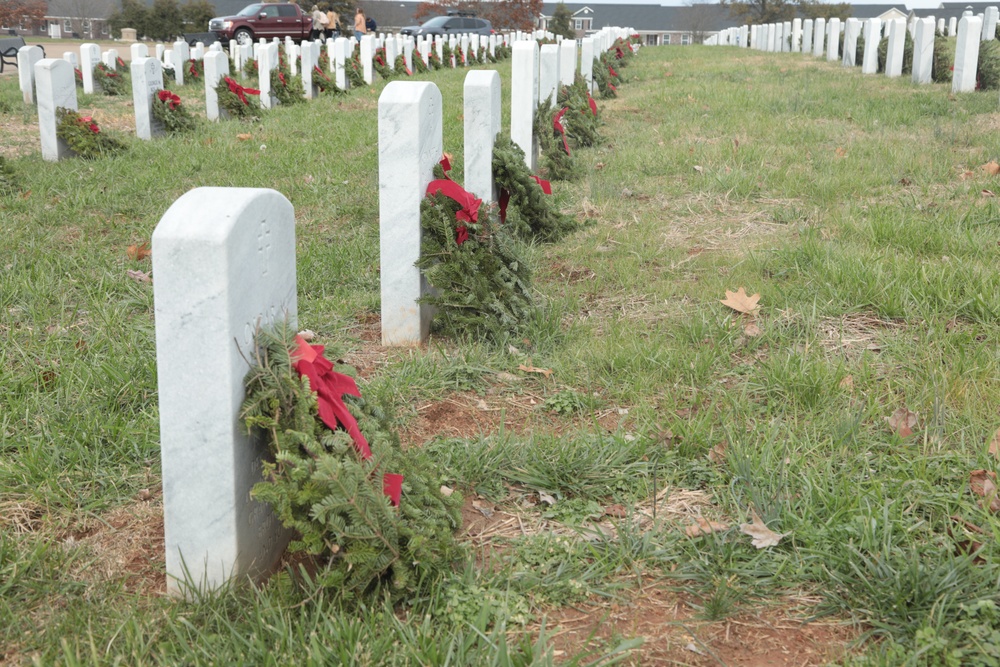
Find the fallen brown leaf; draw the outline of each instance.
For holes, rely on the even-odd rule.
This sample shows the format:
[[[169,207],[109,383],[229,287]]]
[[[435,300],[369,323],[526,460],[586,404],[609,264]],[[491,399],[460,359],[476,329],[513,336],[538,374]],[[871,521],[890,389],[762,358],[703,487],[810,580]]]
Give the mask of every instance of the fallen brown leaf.
[[[755,512],[751,511],[752,524],[740,524],[740,532],[752,537],[752,542],[753,546],[759,549],[777,545],[781,539],[791,533],[780,534],[770,530],[764,522],[757,516]]]
[[[687,526],[684,533],[689,537],[694,538],[726,530],[730,527],[727,524],[718,522],[711,521],[700,516],[695,518],[696,523]]]
[[[757,310],[760,294],[756,293],[751,296],[747,295],[744,287],[740,286],[736,293],[726,290],[726,299],[719,301],[723,304],[738,312],[749,314],[753,313]]]
[[[988,453],[995,458],[1000,459],[1000,429],[998,429],[993,438],[990,442],[988,446]]]
[[[236,137],[239,141],[247,141],[251,139],[252,138],[252,134],[248,133],[240,133],[242,134],[237,134]]]
[[[603,507],[604,515],[615,518],[624,518],[627,514],[626,510],[623,505],[616,504]]]
[[[840,381],[839,386],[840,388],[848,390],[853,390],[853,375],[847,375]]]
[[[704,170],[703,166],[698,165],[694,165],[694,170],[700,174],[703,174]]]
[[[723,441],[712,448],[708,453],[708,457],[710,461],[717,463],[721,462],[725,460],[727,443]]]
[[[1000,498],[998,498],[998,489],[996,483],[996,473],[980,469],[970,472],[970,488],[974,494],[985,499],[981,504],[985,509],[985,501],[989,502],[988,508],[995,513],[1000,512]]]
[[[546,369],[530,366],[523,364],[518,365],[518,370],[530,373],[537,373],[543,375],[547,380],[553,372],[551,369]]]
[[[744,329],[744,333],[749,337],[756,337],[761,335],[762,331],[757,324],[753,322],[750,322],[745,325]]]
[[[847,156],[847,150],[842,147],[838,147],[835,149],[835,153],[837,157],[843,158]]]
[[[127,270],[126,273],[128,277],[138,282],[147,283],[151,283],[151,278],[150,274],[141,271],[133,270]]]
[[[912,181],[909,179],[904,177],[900,179],[899,184],[903,185],[904,186],[908,186],[912,184]]]
[[[975,176],[973,172],[969,170],[964,170],[960,175],[960,179],[963,180],[967,180]]]
[[[883,418],[888,424],[892,431],[898,434],[902,439],[911,436],[918,420],[918,415],[910,411],[905,407],[901,407],[894,412],[891,416]]]
[[[980,193],[982,197],[987,198],[996,197],[996,194],[991,191],[987,189],[983,189]]]
[[[129,245],[127,248],[127,254],[128,258],[134,261],[140,261],[150,256],[151,252],[147,243],[146,242],[136,245]]]
[[[996,176],[994,175],[1000,174],[1000,165],[995,161],[991,161],[979,167],[988,174]]]

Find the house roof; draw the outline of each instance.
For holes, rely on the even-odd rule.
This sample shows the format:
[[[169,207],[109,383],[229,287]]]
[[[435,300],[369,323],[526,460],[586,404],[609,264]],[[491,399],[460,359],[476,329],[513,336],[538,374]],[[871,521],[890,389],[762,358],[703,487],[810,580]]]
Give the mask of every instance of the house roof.
[[[953,17],[960,19],[965,11],[970,10],[976,15],[984,13],[985,9],[992,6],[1000,6],[1000,2],[995,0],[991,2],[944,2],[936,9],[929,9],[921,10],[917,15],[924,16],[933,16],[936,18],[942,18],[949,19]]]
[[[701,21],[710,25],[707,30],[711,32],[740,25],[739,21],[734,20],[730,17],[729,10],[719,4],[701,3],[683,7],[665,6],[653,4],[620,4],[576,3],[566,2],[566,6],[577,19],[588,15],[592,20],[591,29],[596,30],[606,27],[631,27],[645,31],[667,31],[688,29],[695,14],[699,16]],[[541,15],[551,19],[559,2],[544,2]],[[585,7],[592,10],[591,14],[576,14]]]
[[[54,18],[105,19],[119,9],[119,3],[115,0],[48,0],[46,16]]]
[[[851,17],[860,19],[875,18],[893,9],[901,12],[904,16],[909,15],[910,11],[905,4],[857,4],[852,6],[852,10]]]

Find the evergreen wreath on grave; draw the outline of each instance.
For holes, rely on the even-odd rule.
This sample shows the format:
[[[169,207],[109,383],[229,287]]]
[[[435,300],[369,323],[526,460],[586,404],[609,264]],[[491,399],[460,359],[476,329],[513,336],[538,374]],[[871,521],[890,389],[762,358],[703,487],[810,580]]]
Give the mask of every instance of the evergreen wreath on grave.
[[[244,87],[228,76],[223,76],[216,87],[215,91],[217,95],[220,108],[225,110],[230,116],[243,120],[255,120],[261,117],[261,108],[259,100],[260,90]]]
[[[126,145],[120,140],[101,131],[96,121],[91,117],[82,117],[77,111],[59,107],[56,112],[57,122],[57,137],[63,140],[72,151],[81,158],[92,159],[113,155],[125,149]]]
[[[419,53],[415,53],[415,57],[413,59],[413,73],[424,73],[428,72],[430,68],[424,62],[423,57]]]
[[[937,37],[934,41],[932,68],[932,81],[939,83],[947,83],[951,81],[953,74],[953,68],[956,44],[956,40],[948,37]]]
[[[405,72],[407,76],[412,76],[413,72],[410,68],[406,66],[405,58],[402,54],[397,56],[394,64],[394,70],[397,72]]]
[[[83,88],[83,78],[82,71],[78,68],[74,68],[74,76],[77,88]]]
[[[116,66],[123,69],[126,68],[126,64],[124,60],[120,56],[116,56]]]
[[[855,55],[855,65],[860,67],[863,63],[865,45],[865,40],[863,34],[859,34],[857,38],[856,44]]]
[[[467,65],[466,56],[460,44],[456,44],[454,51],[456,67],[463,67]]]
[[[253,58],[248,58],[243,65],[243,73],[248,77],[254,79],[259,79],[259,68],[257,60]]]
[[[572,180],[579,175],[579,170],[574,159],[566,137],[565,126],[562,124],[569,107],[563,107],[557,110],[551,108],[547,99],[540,103],[534,114],[534,126],[533,131],[539,146],[542,168],[549,179],[554,180]]]
[[[154,92],[151,109],[152,117],[161,124],[168,134],[176,134],[194,130],[196,126],[196,120],[183,104],[179,96],[169,90],[164,89]]]
[[[447,40],[442,42],[442,54],[441,59],[443,66],[448,68],[452,67],[452,60],[453,52]]]
[[[507,45],[502,43],[498,43],[495,49],[495,57],[496,61],[506,60],[510,58],[511,54],[511,47]]]
[[[615,60],[622,66],[628,66],[635,53],[634,49],[628,41],[622,38],[619,38],[613,43],[612,50]]]
[[[436,49],[432,49],[429,56],[429,67],[435,70],[439,70],[443,67],[441,58],[438,55]]]
[[[293,76],[288,71],[279,68],[270,72],[271,88],[271,92],[281,105],[291,105],[305,101],[304,89],[301,77],[297,75]]]
[[[111,69],[103,63],[98,63],[94,69],[94,78],[97,83],[105,95],[110,96],[119,96],[126,93],[127,83],[125,76],[121,73]]]
[[[501,134],[496,138],[492,160],[493,172],[499,195],[500,219],[514,230],[522,238],[543,241],[555,241],[578,228],[576,221],[557,210],[548,198],[551,194],[551,186],[545,181],[532,174],[526,164],[524,151],[510,139]]]
[[[0,196],[9,196],[21,191],[21,179],[14,168],[13,164],[0,154]]]
[[[617,96],[617,83],[619,83],[617,76],[617,71],[607,64],[604,54],[594,65],[592,75],[602,98],[613,98]]]
[[[904,44],[901,74],[908,74],[912,73],[913,40],[908,30],[904,30]],[[879,42],[877,55],[878,60],[877,73],[884,73],[886,69],[888,46],[888,37],[884,37]]]
[[[497,57],[489,52],[488,48],[483,48],[485,49],[481,49],[481,53],[485,53],[486,60],[490,63],[497,63],[498,61]]]
[[[995,90],[1000,89],[1000,43],[994,40],[985,40],[980,42],[977,69],[977,90]]]
[[[528,266],[517,253],[512,229],[490,215],[489,209],[482,201],[448,178],[446,171],[449,167],[447,155],[435,169],[435,180],[428,185],[425,198],[421,203],[421,253],[417,265],[434,291],[418,301],[435,307],[434,326],[444,334],[462,338],[484,339],[499,344],[516,334],[536,312],[531,292],[531,275]]]
[[[275,461],[263,463],[263,482],[256,484],[251,496],[272,506],[283,525],[298,532],[289,549],[316,557],[321,568],[314,576],[319,585],[336,591],[351,599],[383,590],[396,599],[411,597],[425,584],[449,569],[463,553],[453,534],[460,526],[460,494],[444,495],[441,491],[442,478],[420,448],[402,449],[385,411],[361,397],[347,367],[327,361],[323,347],[310,345],[285,327],[275,332],[257,331],[257,352],[245,381],[247,393],[240,415],[249,430],[263,436]]]
[[[328,50],[324,48],[320,50],[320,54],[317,60],[316,66],[325,72],[330,70],[330,62]]]
[[[386,80],[390,80],[398,76],[398,72],[389,67],[387,60],[386,48],[382,47],[375,50],[373,61],[373,66],[382,79]]]
[[[351,87],[365,87],[367,84],[364,78],[362,66],[360,62],[360,53],[356,50],[351,58],[347,59],[345,63],[345,70]]]
[[[332,95],[345,94],[346,92],[338,87],[336,84],[319,65],[313,66],[312,79],[313,83],[319,90],[321,94],[328,95]]]
[[[204,78],[204,62],[196,59],[189,59],[185,69],[185,76],[189,77],[195,81],[202,81]]]
[[[566,107],[570,110],[564,123],[567,133],[573,141],[574,145],[582,147],[594,146],[602,140],[599,130],[598,108],[596,102],[591,95],[583,77],[577,72],[572,85],[562,87],[558,96],[558,106]]]

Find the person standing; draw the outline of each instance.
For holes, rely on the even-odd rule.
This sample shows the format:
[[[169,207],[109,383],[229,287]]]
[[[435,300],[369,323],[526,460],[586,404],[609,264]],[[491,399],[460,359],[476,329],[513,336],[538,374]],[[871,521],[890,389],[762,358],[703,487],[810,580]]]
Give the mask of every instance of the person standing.
[[[321,38],[325,30],[328,20],[326,14],[319,10],[319,6],[314,4],[311,11],[312,25],[310,40],[316,40]]]
[[[367,33],[365,16],[362,8],[358,7],[354,19],[354,30],[356,39],[360,41],[361,37]]]
[[[339,15],[327,4],[327,12],[326,12],[328,20],[326,38],[334,38],[338,37],[340,33],[339,26]]]

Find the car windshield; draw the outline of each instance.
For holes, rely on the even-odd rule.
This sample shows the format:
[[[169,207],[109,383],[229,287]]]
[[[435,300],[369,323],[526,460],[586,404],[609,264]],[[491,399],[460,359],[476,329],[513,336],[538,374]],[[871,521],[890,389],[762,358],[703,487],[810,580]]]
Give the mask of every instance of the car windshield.
[[[435,17],[427,21],[420,26],[423,28],[438,28],[442,27],[449,17],[445,16],[438,16],[440,17]]]
[[[255,16],[259,14],[263,6],[259,4],[255,4],[246,7],[239,12],[236,16]]]

